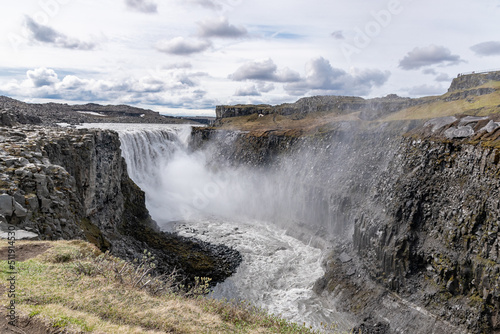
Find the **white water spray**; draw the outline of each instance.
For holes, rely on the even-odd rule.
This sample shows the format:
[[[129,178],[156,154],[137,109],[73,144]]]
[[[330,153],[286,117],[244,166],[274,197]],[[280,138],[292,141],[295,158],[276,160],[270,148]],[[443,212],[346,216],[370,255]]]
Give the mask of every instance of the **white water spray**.
[[[299,323],[303,322],[318,327],[319,323],[337,323],[342,328],[349,328],[351,324],[346,315],[336,312],[332,306],[312,291],[313,283],[325,273],[321,265],[321,250],[286,234],[287,223],[299,216],[312,215],[316,212],[305,199],[306,193],[312,191],[303,189],[296,184],[307,183],[309,170],[297,165],[296,161],[290,160],[288,168],[271,171],[246,167],[214,166],[208,163],[213,152],[209,149],[190,153],[187,148],[190,126],[168,126],[99,124],[91,126],[116,130],[119,134],[122,145],[122,153],[127,163],[129,176],[146,192],[146,203],[151,215],[162,229],[197,238],[214,243],[221,243],[237,249],[242,255],[243,261],[235,274],[214,289],[215,297],[245,300]],[[294,176],[301,177],[299,181],[290,182]]]

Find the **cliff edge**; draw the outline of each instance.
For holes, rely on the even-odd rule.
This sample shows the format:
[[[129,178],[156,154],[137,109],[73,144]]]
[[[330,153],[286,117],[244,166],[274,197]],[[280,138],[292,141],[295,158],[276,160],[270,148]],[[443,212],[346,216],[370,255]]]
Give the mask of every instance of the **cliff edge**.
[[[195,276],[212,278],[215,283],[224,279],[233,272],[241,260],[238,252],[223,246],[213,245],[161,232],[146,210],[144,193],[128,176],[125,163],[121,155],[119,138],[115,132],[102,130],[78,130],[62,128],[49,128],[29,125],[0,128],[0,229],[6,233],[10,227],[15,227],[17,236],[43,240],[78,239],[88,240],[103,251],[110,250],[113,254],[129,260],[140,257],[145,248],[157,257],[159,271],[170,273],[176,267],[181,278],[192,281]]]

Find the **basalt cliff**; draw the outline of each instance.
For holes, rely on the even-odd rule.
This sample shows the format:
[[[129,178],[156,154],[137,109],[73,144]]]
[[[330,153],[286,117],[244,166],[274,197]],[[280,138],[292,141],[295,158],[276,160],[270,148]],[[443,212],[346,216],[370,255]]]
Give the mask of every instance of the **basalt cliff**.
[[[394,96],[368,100],[350,97],[320,97],[304,98],[296,103],[277,106],[259,105],[218,106],[216,127],[209,128],[194,128],[191,146],[195,149],[216,141],[217,153],[213,156],[216,162],[280,168],[281,161],[306,155],[309,162],[300,166],[300,170],[315,170],[315,174],[303,185],[308,173],[289,174],[296,187],[307,187],[305,202],[312,203],[289,233],[307,240],[311,234],[316,238],[314,242],[328,253],[324,260],[326,275],[315,284],[314,291],[323,296],[339,310],[356,316],[355,333],[500,333],[500,196],[500,72],[465,75],[454,79],[448,93],[441,96],[411,99]]]
[[[238,253],[222,245],[213,245],[167,233],[161,232],[146,210],[144,192],[129,178],[124,160],[121,155],[119,138],[116,132],[100,130],[82,130],[17,124],[0,128],[0,227],[4,235],[14,227],[16,238],[28,238],[44,240],[77,239],[87,240],[101,249],[125,259],[140,258],[145,249],[156,257],[158,271],[169,273],[176,269],[180,279],[190,282],[196,277],[211,277],[216,282],[224,279],[234,271],[240,260]]]

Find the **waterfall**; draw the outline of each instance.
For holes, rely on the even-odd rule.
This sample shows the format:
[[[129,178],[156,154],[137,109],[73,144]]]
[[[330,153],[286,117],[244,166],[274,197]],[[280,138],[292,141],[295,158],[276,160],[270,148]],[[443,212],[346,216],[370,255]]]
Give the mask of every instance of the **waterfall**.
[[[218,148],[213,146],[192,153],[187,148],[190,126],[112,125],[98,124],[100,128],[110,128],[119,132],[122,154],[126,161],[129,175],[146,193],[146,204],[151,215],[162,229],[216,243],[222,243],[238,250],[242,255],[243,261],[236,274],[214,289],[213,295],[218,298],[241,299],[297,322],[319,327],[320,323],[337,323],[340,329],[351,329],[353,324],[348,314],[337,312],[333,306],[312,291],[313,284],[325,273],[322,267],[322,250],[311,245],[308,237],[299,240],[286,231],[298,231],[297,221],[303,225],[314,226],[313,222],[328,219],[328,208],[323,199],[327,196],[324,186],[316,182],[317,157],[300,151],[300,160],[296,156],[285,159],[275,168],[262,168],[211,163],[211,157]],[[231,141],[235,139],[230,136],[221,140]]]

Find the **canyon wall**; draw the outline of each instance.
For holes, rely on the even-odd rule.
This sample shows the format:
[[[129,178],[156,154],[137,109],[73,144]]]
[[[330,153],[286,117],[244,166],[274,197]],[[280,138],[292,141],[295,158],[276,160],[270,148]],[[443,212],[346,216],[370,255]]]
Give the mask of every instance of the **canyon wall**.
[[[179,277],[191,282],[195,276],[212,278],[214,283],[222,280],[233,272],[241,260],[237,252],[224,246],[213,245],[161,232],[146,210],[144,192],[129,178],[124,160],[121,155],[118,133],[102,130],[78,130],[24,125],[0,128],[0,218],[2,231],[7,231],[9,224],[17,229],[16,236],[47,240],[70,239],[82,239],[90,241],[104,251],[109,250],[115,255],[129,260],[141,257],[144,250],[150,251],[155,257],[160,271],[169,273],[176,267]]]
[[[193,130],[192,148],[197,149],[215,143],[214,163],[240,164],[285,170],[290,180],[289,197],[301,192],[306,209],[296,217],[299,222],[288,232],[307,241],[314,235],[317,245],[325,250],[325,276],[316,283],[315,292],[336,305],[338,309],[358,316],[362,333],[439,333],[446,331],[461,333],[495,333],[500,330],[499,315],[500,237],[498,233],[500,170],[500,124],[487,117],[449,117],[425,122],[383,122],[379,123],[341,122],[331,132],[299,136],[277,134],[272,131],[254,133],[199,128]],[[296,169],[285,169],[289,163],[296,164]],[[315,170],[312,177],[304,171]]]
[[[498,332],[500,328],[500,296],[499,219],[500,153],[498,124],[486,118],[470,118],[468,123],[467,117],[440,128],[429,123],[426,130],[406,135],[386,171],[381,174],[362,206],[356,219],[353,245],[369,275],[389,289],[412,300],[418,300],[422,306],[446,320],[476,333]],[[471,129],[459,138],[448,138],[460,125]],[[493,128],[487,128],[487,124],[493,124]]]

